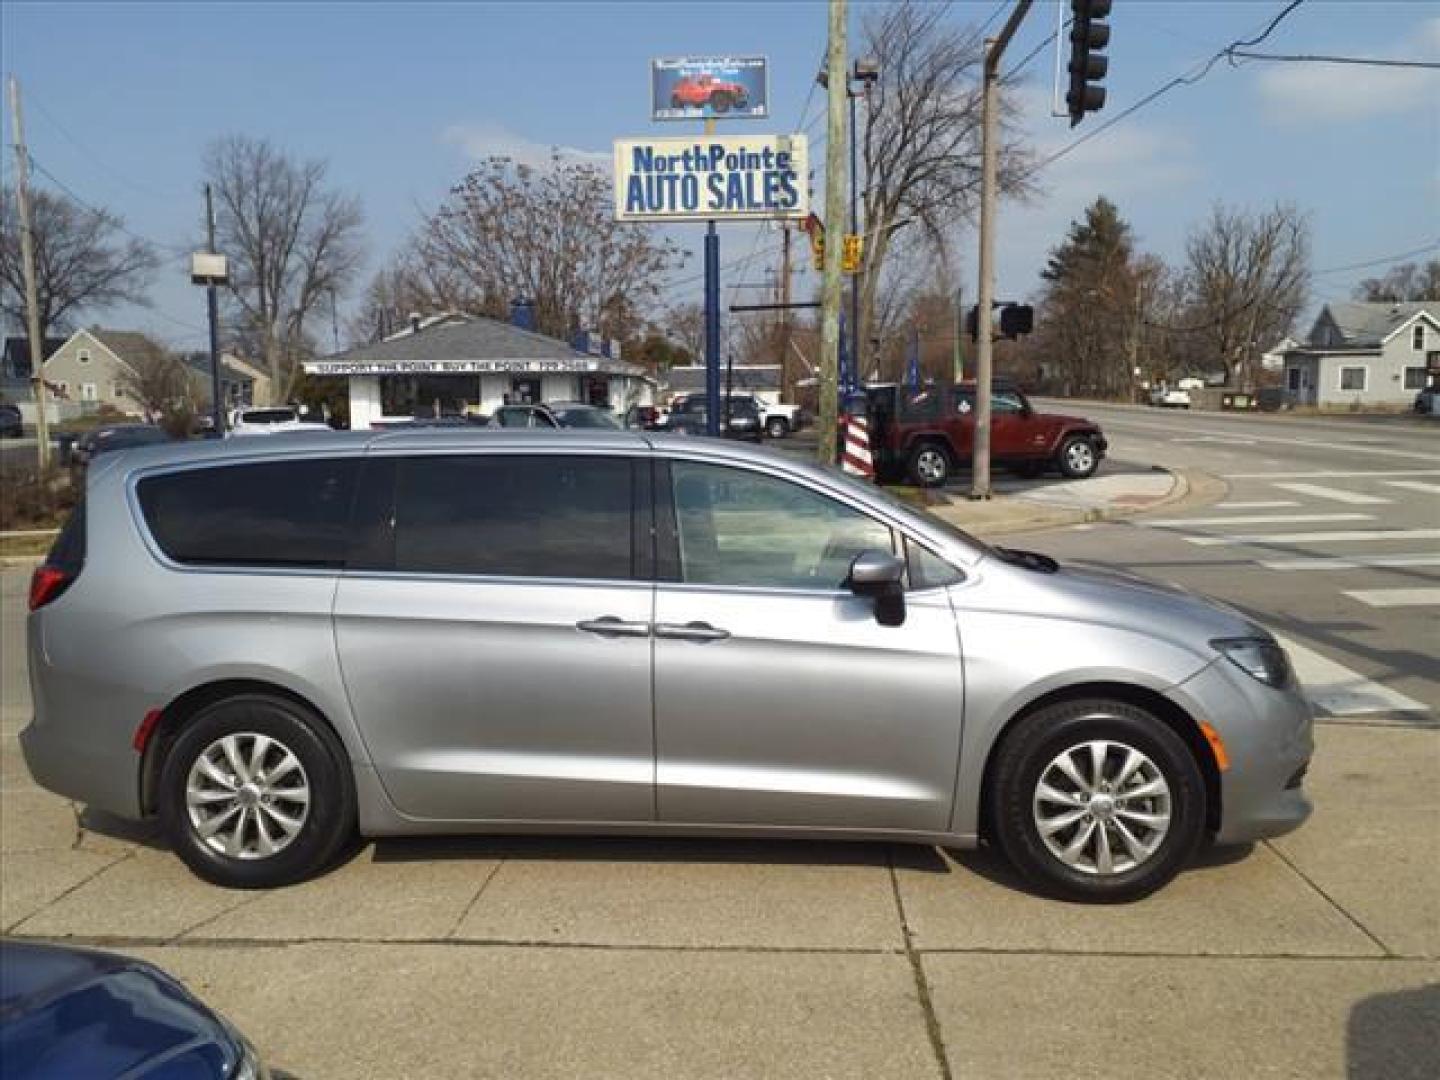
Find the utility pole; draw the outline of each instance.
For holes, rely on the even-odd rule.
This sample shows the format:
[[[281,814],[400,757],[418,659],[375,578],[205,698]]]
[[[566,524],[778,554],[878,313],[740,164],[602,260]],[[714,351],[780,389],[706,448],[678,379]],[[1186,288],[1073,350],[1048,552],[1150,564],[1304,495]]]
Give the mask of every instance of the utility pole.
[[[791,332],[789,310],[791,299],[791,231],[788,221],[782,220],[782,264],[780,281],[781,325],[780,343],[781,359],[781,388],[783,400],[793,403],[795,399],[793,381],[785,376],[793,367],[793,362],[790,358],[791,344]]]
[[[976,415],[973,448],[971,500],[985,500],[991,498],[991,386],[993,370],[993,328],[995,216],[997,198],[999,66],[1005,49],[1030,7],[1032,0],[1019,0],[997,39],[986,39],[983,69],[982,125],[982,179],[980,220],[977,314],[977,358]]]
[[[963,285],[956,289],[954,314],[953,378],[956,383],[963,381],[964,365],[963,338],[965,331],[965,322],[963,308]]]
[[[208,326],[212,391],[212,419],[217,438],[225,434],[219,347],[218,342],[218,301],[217,288],[212,279],[207,288]],[[216,254],[215,241],[215,222],[211,185],[207,183],[205,187],[207,227],[207,253]]]
[[[822,464],[834,464],[838,452],[837,432],[839,325],[842,285],[843,230],[840,226],[845,214],[845,175],[844,171],[845,109],[847,91],[846,50],[847,0],[829,0],[829,32],[827,62],[827,121],[825,217],[831,234],[824,245],[819,393],[820,426],[817,459]]]
[[[27,335],[36,408],[37,464],[42,481],[48,469],[50,456],[47,398],[44,376],[45,347],[40,328],[32,218],[28,184],[28,153],[24,133],[18,80],[12,74],[9,79],[9,92],[15,140],[18,209],[20,220],[21,242],[27,318]]]

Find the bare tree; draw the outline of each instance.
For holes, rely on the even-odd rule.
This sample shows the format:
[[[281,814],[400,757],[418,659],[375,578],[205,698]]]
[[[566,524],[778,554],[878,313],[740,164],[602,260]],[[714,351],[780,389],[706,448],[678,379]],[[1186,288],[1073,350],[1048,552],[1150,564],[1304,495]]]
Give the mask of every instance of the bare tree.
[[[489,158],[454,187],[449,196],[424,225],[416,242],[417,263],[431,280],[446,282],[463,309],[501,317],[516,296],[533,300],[539,330],[565,338],[578,329],[596,329],[608,338],[634,339],[643,327],[642,311],[654,304],[668,272],[683,263],[683,252],[652,226],[615,221],[610,178],[600,167],[554,155],[545,167],[537,168],[500,157]]]
[[[896,230],[903,227],[921,235],[935,262],[948,265],[955,226],[973,219],[978,210],[980,187],[982,37],[979,29],[954,25],[950,4],[905,0],[867,14],[863,28],[864,50],[879,63],[880,79],[862,98],[865,251],[861,276],[861,341],[875,337],[876,306]],[[1000,170],[1001,193],[1016,195],[1028,190],[1024,176],[1032,157],[1015,136],[1013,103],[1002,90]],[[827,230],[839,233],[838,224],[827,223]]]
[[[663,328],[667,337],[690,356],[689,363],[697,363],[703,360],[705,340],[705,322],[703,305],[693,302],[674,305],[667,311],[663,321]]]
[[[1292,205],[1281,204],[1256,212],[1217,204],[1206,222],[1193,231],[1187,242],[1189,316],[1194,319],[1193,332],[1203,345],[1208,363],[1223,365],[1229,385],[1247,378],[1252,357],[1288,331],[1307,300],[1310,277],[1310,247],[1308,218]]]
[[[147,419],[158,420],[178,411],[193,413],[197,397],[196,378],[178,356],[157,347],[133,349],[128,352],[125,363],[117,372],[117,381],[122,391],[139,404]]]
[[[231,258],[230,305],[235,316],[231,331],[245,350],[264,357],[278,401],[289,399],[301,358],[308,351],[308,322],[348,290],[360,266],[363,214],[358,199],[325,186],[327,166],[321,161],[297,162],[267,140],[230,135],[209,145],[203,169],[216,194],[218,247]]]
[[[38,189],[30,194],[41,336],[42,341],[81,312],[101,310],[123,303],[147,304],[146,289],[159,261],[153,245],[124,233],[122,219],[106,210],[87,208],[67,197]],[[9,188],[0,189],[0,310],[19,324],[25,325],[25,296],[18,208]]]
[[[1440,301],[1440,259],[1432,259],[1423,264],[1407,263],[1394,266],[1379,278],[1368,278],[1361,281],[1354,293],[1356,299],[1375,302]]]

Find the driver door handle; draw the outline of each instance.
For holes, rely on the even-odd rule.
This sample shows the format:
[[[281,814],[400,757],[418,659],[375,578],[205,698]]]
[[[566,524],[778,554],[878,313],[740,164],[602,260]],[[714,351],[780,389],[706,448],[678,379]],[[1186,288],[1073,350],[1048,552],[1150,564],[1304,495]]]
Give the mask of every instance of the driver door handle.
[[[651,632],[650,623],[642,621],[624,621],[615,616],[607,615],[593,619],[580,621],[575,624],[578,630],[606,637],[649,637]]]
[[[656,637],[700,642],[722,640],[731,637],[730,632],[701,621],[696,621],[685,624],[656,623],[654,627],[654,633]]]

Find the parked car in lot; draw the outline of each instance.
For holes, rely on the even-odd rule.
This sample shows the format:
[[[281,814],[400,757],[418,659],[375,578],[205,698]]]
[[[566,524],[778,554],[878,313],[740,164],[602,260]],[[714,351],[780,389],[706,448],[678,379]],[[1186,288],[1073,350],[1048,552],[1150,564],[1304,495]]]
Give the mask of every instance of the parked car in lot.
[[[1440,387],[1432,386],[1423,389],[1417,393],[1413,403],[1413,411],[1418,414],[1425,415],[1433,415],[1440,414]]]
[[[108,952],[13,940],[0,942],[0,1073],[9,1080],[48,1080],[52,1078],[111,1077],[163,1080],[262,1080],[270,1075],[252,1046],[226,1019],[210,1009],[174,978],[150,963]]]
[[[1141,897],[1174,876],[1207,834],[1222,843],[1251,841],[1295,829],[1310,812],[1301,784],[1312,749],[1311,712],[1275,639],[1239,613],[1170,587],[987,544],[841,473],[726,441],[595,431],[505,433],[492,430],[230,440],[137,451],[90,475],[84,498],[31,582],[28,636],[34,717],[19,738],[32,777],[54,793],[127,818],[158,817],[177,854],[200,876],[231,887],[282,886],[326,869],[352,835],[504,832],[807,835],[995,846],[1037,884],[1058,895],[1105,902]]]
[[[495,411],[487,425],[493,428],[566,428],[619,430],[621,425],[610,412],[595,406],[576,402],[555,402],[539,405],[505,405]]]
[[[621,426],[628,430],[653,431],[662,430],[664,421],[661,411],[658,407],[651,405],[632,405],[626,412]]]
[[[328,431],[332,430],[326,423],[305,418],[297,407],[279,407],[238,410],[232,417],[230,426],[232,435],[243,436],[273,434],[279,432],[306,431]]]
[[[69,461],[72,467],[85,468],[98,455],[137,447],[161,444],[172,441],[172,437],[163,429],[155,425],[135,423],[125,423],[96,428],[78,437],[72,446]]]
[[[759,410],[753,397],[730,397],[728,407],[723,396],[721,401],[724,412],[721,425],[723,437],[758,442],[762,441],[764,431]],[[706,397],[702,394],[691,394],[674,402],[663,430],[683,435],[702,436],[708,434],[708,410]]]
[[[1159,386],[1152,389],[1149,394],[1148,399],[1150,405],[1165,408],[1182,408],[1187,409],[1191,407],[1192,401],[1189,391],[1176,387]]]
[[[23,435],[23,420],[21,411],[16,405],[9,403],[0,403],[0,438],[17,438]]]
[[[959,466],[968,462],[973,452],[975,389],[973,381],[952,385],[931,386],[915,394],[894,384],[866,387],[866,398],[872,448],[878,470],[885,479],[905,478],[922,487],[943,486]],[[1108,443],[1097,423],[1078,417],[1037,412],[1017,386],[997,379],[992,385],[991,447],[992,461],[1026,475],[1038,475],[1052,468],[1066,478],[1079,479],[1093,475],[1106,453]]]

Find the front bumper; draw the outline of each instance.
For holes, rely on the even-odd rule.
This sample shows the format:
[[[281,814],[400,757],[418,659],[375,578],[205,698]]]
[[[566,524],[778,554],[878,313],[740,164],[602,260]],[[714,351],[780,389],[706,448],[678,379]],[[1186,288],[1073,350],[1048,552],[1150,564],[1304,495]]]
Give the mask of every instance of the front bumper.
[[[1280,691],[1258,682],[1220,656],[1212,663],[1168,693],[1192,717],[1209,723],[1223,740],[1231,767],[1220,774],[1220,821],[1215,840],[1222,844],[1251,842],[1292,832],[1306,821],[1314,808],[1301,782],[1314,750],[1312,708],[1296,685]]]

